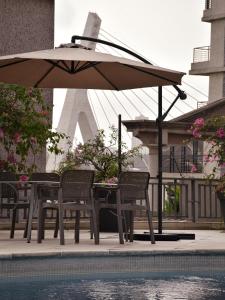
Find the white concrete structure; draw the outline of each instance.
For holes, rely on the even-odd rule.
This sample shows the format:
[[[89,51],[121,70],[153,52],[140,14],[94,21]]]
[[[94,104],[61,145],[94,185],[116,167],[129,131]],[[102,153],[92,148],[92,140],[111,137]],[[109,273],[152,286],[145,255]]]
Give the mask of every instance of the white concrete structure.
[[[206,47],[199,47],[194,49],[194,57],[189,74],[194,75],[204,75],[209,76],[209,102],[221,99],[225,97],[225,0],[206,0],[205,5],[205,9],[203,13],[202,21],[211,23],[211,45]]]
[[[73,141],[77,125],[79,124],[83,140],[85,142],[89,139],[93,138],[96,134],[98,129],[96,123],[90,104],[88,98],[86,89],[68,89],[67,92],[64,104],[58,125],[57,130],[58,132],[62,132],[69,136],[71,141]],[[86,23],[83,35],[90,37],[97,38],[100,30],[101,20],[96,13],[89,13]],[[49,154],[48,157],[46,169],[48,171],[56,170],[58,166],[64,155],[56,155]],[[69,147],[67,140],[63,140],[59,145],[66,153],[68,151]],[[83,41],[80,43],[85,46],[90,48],[95,49],[95,43],[91,42]]]

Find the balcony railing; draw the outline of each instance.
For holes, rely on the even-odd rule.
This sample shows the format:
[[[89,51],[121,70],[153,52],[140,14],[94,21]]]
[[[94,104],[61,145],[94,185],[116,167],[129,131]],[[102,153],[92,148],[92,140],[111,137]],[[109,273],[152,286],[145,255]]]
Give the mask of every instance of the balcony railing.
[[[206,0],[205,3],[205,8],[206,10],[212,8],[212,0]]]
[[[179,155],[175,155],[172,147],[171,146],[170,152],[171,153],[167,155],[163,155],[163,172],[170,173],[190,173],[194,171],[192,171],[193,165],[195,168],[195,172],[200,173],[202,172],[203,166],[203,155],[195,154],[196,155],[190,154],[186,154],[183,150]]]
[[[210,46],[206,46],[202,47],[198,47],[193,49],[193,63],[204,62],[209,61],[210,59]]]

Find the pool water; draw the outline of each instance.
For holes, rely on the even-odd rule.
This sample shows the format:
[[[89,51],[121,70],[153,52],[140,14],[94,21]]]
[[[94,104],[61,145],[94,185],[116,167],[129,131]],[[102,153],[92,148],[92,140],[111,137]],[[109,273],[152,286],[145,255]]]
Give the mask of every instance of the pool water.
[[[126,278],[125,274],[119,278],[101,278],[97,279],[89,278],[83,279],[71,278],[71,277],[52,280],[41,278],[37,278],[31,279],[25,282],[17,279],[8,281],[0,280],[0,299],[9,300],[48,300],[52,299],[57,300],[87,300],[91,299],[102,300],[129,300],[133,299],[142,300],[175,300],[179,299],[204,300],[225,300],[225,275],[217,273],[212,276],[181,275],[163,274],[151,276],[148,274],[133,274]]]

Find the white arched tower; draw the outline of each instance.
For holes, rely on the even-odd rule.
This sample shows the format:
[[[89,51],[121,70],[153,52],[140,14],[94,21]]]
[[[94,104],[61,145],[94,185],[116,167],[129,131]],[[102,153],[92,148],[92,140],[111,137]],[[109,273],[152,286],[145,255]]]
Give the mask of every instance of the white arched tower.
[[[83,140],[85,142],[89,139],[93,138],[96,134],[98,129],[88,98],[86,89],[68,89],[66,95],[65,100],[60,118],[57,129],[58,132],[62,132],[69,136],[71,141],[73,141],[77,125],[79,125]],[[96,13],[89,13],[86,23],[83,35],[89,37],[98,38],[101,22],[101,20]],[[57,155],[49,154],[48,156],[46,170],[51,171],[57,169],[58,166],[64,155]],[[59,147],[63,149],[65,153],[69,150],[69,146],[66,140],[60,142]],[[86,41],[81,42],[82,45],[90,48],[95,49],[95,43]]]

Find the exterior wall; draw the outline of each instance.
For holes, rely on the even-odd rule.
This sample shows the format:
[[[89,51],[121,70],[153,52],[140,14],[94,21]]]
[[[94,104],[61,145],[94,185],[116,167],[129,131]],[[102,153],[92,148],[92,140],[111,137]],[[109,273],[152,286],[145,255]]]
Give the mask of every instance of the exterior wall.
[[[211,7],[204,9],[202,21],[209,22],[211,23],[211,35],[210,56],[210,60],[208,61],[193,63],[191,66],[190,75],[205,75],[209,76],[209,103],[225,97],[225,88],[224,84],[225,80],[225,0],[211,0]]]
[[[54,47],[54,0],[0,0],[0,55],[5,55],[18,53],[46,49]],[[41,170],[45,170],[46,160],[46,151],[44,151],[42,155],[36,160],[39,161],[38,168]],[[52,90],[44,90],[44,97],[51,106],[53,102],[53,94]]]

